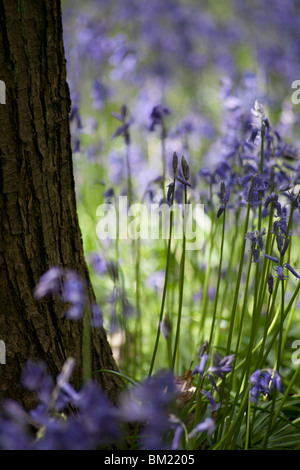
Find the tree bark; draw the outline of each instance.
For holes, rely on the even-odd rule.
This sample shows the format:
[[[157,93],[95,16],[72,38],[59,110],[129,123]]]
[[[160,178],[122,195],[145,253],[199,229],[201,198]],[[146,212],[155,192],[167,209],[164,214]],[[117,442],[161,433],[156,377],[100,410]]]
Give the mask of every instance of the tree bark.
[[[16,399],[30,406],[30,399],[20,385],[20,377],[24,363],[29,357],[46,361],[52,376],[57,375],[67,357],[75,357],[77,366],[73,374],[73,384],[78,388],[82,380],[82,323],[65,319],[66,306],[58,300],[48,298],[38,302],[33,298],[33,290],[41,275],[54,265],[76,270],[88,282],[89,300],[93,301],[94,297],[83,252],[82,239],[77,217],[69,123],[70,101],[69,90],[66,80],[66,63],[64,54],[61,7],[59,0],[0,0],[0,78],[6,84],[6,104],[0,104],[0,338],[6,345],[6,365],[0,365],[2,376],[1,390],[4,396]],[[92,369],[117,369],[103,329],[94,329],[92,336]],[[105,373],[96,375],[109,397],[115,402],[121,385],[120,379],[114,374]]]

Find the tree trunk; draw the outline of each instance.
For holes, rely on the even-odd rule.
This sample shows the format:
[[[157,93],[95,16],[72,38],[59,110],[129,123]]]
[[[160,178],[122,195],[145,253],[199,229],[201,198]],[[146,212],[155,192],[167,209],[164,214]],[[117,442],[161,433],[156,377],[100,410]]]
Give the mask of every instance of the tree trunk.
[[[71,152],[69,122],[70,103],[69,90],[66,80],[66,63],[64,54],[61,7],[59,0],[0,0],[0,78],[6,85],[6,104],[0,104],[0,339],[4,341],[6,348],[6,365],[0,365],[2,396],[13,398],[29,405],[29,397],[20,385],[20,377],[24,362],[29,358],[41,359],[47,362],[51,374],[57,375],[67,357],[75,357],[77,366],[73,374],[73,384],[78,388],[82,380],[82,323],[68,320],[65,316],[66,305],[54,299],[47,299],[37,302],[33,297],[33,290],[41,275],[54,265],[77,270],[80,275],[87,280],[90,303],[94,298],[83,253],[82,240],[77,216]],[[92,336],[92,369],[117,369],[103,329],[94,329]],[[95,375],[111,399],[115,402],[120,386],[120,379],[114,374],[105,373]]]

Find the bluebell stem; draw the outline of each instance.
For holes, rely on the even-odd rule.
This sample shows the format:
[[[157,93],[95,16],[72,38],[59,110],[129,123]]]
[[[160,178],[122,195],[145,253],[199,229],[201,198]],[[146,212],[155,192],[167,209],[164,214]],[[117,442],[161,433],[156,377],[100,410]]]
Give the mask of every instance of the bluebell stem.
[[[165,339],[169,340],[172,330],[172,325],[169,317],[167,313],[164,317],[164,318],[160,325],[162,334],[164,335]]]

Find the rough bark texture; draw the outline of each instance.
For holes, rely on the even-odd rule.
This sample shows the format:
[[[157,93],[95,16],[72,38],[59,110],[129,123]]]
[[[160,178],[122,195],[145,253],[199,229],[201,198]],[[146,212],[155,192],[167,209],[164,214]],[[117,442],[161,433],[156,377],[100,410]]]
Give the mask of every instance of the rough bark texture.
[[[6,83],[6,104],[0,106],[0,338],[6,345],[6,365],[0,365],[2,394],[29,404],[29,398],[19,384],[20,376],[24,363],[28,358],[45,359],[53,376],[57,374],[66,358],[72,356],[78,361],[73,377],[74,386],[79,386],[82,380],[81,361],[82,324],[65,319],[66,306],[53,298],[35,302],[32,292],[41,275],[52,266],[61,266],[77,270],[88,281],[90,301],[94,297],[89,281],[77,216],[70,141],[69,119],[70,103],[69,91],[66,81],[66,65],[63,42],[60,0],[0,0],[0,79]],[[117,369],[103,329],[94,330],[92,342],[93,369]],[[97,376],[108,395],[115,401],[120,385],[119,377],[106,373]]]

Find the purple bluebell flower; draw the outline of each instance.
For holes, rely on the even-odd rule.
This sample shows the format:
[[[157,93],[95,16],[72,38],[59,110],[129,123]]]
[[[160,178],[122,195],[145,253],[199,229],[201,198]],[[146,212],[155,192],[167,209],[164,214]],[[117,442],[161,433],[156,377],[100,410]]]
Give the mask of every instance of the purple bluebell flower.
[[[95,79],[93,83],[92,92],[91,90],[91,95],[93,102],[93,107],[96,109],[102,109],[106,100],[108,99],[110,93],[109,91],[109,87],[105,86],[103,82],[97,79]]]
[[[110,188],[106,191],[103,194],[104,197],[109,200],[115,197],[115,193],[113,188],[112,187]]]
[[[175,397],[175,390],[174,377],[172,373],[168,371],[162,371],[157,374],[149,378],[140,385],[134,388],[131,393],[125,392],[121,398],[119,410],[120,419],[125,422],[139,422],[141,426],[140,448],[150,450],[163,450],[168,448],[167,435],[170,430],[169,415],[172,409]]]
[[[66,314],[66,317],[73,320],[77,320],[82,318],[85,301],[85,286],[82,279],[78,275],[75,271],[66,271],[64,279],[61,299],[65,302],[70,303],[71,305]]]
[[[33,292],[36,299],[40,299],[49,294],[54,295],[59,293],[62,301],[72,304],[71,305],[66,313],[67,318],[76,320],[82,317],[85,300],[85,285],[83,281],[75,271],[54,267],[49,270],[44,274],[43,274]]]
[[[300,279],[300,277],[298,273],[294,270],[290,264],[286,263],[283,266],[287,268],[296,278]]]
[[[153,107],[150,117],[151,121],[151,124],[149,128],[150,131],[154,131],[157,125],[162,125],[165,117],[171,114],[170,110],[166,107],[161,105],[158,105]]]
[[[207,417],[204,421],[200,423],[190,432],[188,436],[189,438],[190,439],[199,433],[206,432],[210,435],[215,431],[216,427],[215,421],[211,418]]]
[[[215,401],[211,392],[205,391],[207,390],[202,389],[201,392],[208,400],[211,406],[211,410],[212,412],[216,412],[219,408],[220,404]]]
[[[192,375],[194,375],[199,374],[201,378],[203,376],[205,369],[208,358],[208,354],[203,354],[200,358],[200,362],[198,366],[192,371]]]
[[[209,372],[224,380],[226,375],[230,372],[231,372],[233,363],[235,359],[235,355],[233,354],[231,355],[225,356],[225,357],[217,361],[217,363],[209,368]]]
[[[216,381],[214,377],[210,372],[208,375],[208,379],[209,378],[211,384],[216,391],[219,392],[219,389],[217,385]]]
[[[259,254],[259,250],[255,248],[254,250],[253,248],[252,257],[252,261],[255,263],[259,262],[260,258]]]
[[[94,303],[92,306],[92,314],[91,325],[95,328],[99,328],[103,327],[103,314],[102,310],[97,303]]]
[[[176,152],[174,152],[173,155],[172,165],[173,169],[173,173],[176,174],[177,169],[178,165],[178,157]]]
[[[287,279],[289,277],[285,275],[284,276],[283,266],[279,266],[276,268],[275,269],[277,273],[277,276],[274,276],[278,279],[283,281]]]
[[[262,369],[258,369],[250,376],[250,382],[252,385],[250,392],[250,400],[257,403],[260,393],[264,396],[270,397],[272,390],[276,387],[280,393],[283,393],[283,386],[282,381],[280,375],[278,371],[273,371],[270,369],[260,370]]]
[[[58,294],[60,289],[60,284],[61,278],[63,271],[60,267],[52,267],[45,273],[41,277],[38,283],[34,289],[34,296],[37,300],[50,294]]]
[[[183,433],[184,429],[182,425],[178,425],[175,429],[172,443],[171,448],[171,450],[178,450],[179,448],[180,440]]]
[[[171,183],[168,185],[168,189],[166,199],[168,204],[171,204],[171,200],[173,191],[174,185],[175,184]]]
[[[182,176],[177,175],[176,178],[177,180],[185,186],[187,186],[191,187],[191,185],[188,181],[181,177]]]
[[[264,256],[268,259],[276,263],[278,263],[281,261],[276,257],[274,257],[269,255],[265,253],[264,252]]]
[[[291,239],[287,238],[284,243],[284,245],[280,252],[281,256],[281,258],[283,258],[286,252],[289,245],[290,240]]]
[[[27,424],[16,421],[10,417],[4,416],[0,418],[0,450],[33,450],[32,442],[30,438],[30,430],[29,421]],[[4,415],[7,404],[4,401],[3,405]]]
[[[25,362],[22,373],[21,378],[21,383],[27,390],[31,391],[35,391],[39,390],[42,386],[47,373],[46,367],[44,363],[33,361],[32,359]]]
[[[106,262],[97,252],[93,253],[89,256],[89,260],[94,270],[97,274],[101,276],[107,272],[107,269]]]

